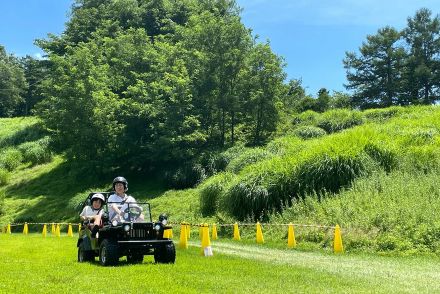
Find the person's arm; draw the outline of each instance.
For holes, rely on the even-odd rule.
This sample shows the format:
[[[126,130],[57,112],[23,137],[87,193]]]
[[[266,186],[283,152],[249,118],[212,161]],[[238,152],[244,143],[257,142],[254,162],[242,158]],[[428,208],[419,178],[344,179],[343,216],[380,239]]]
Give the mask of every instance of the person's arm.
[[[88,219],[88,217],[86,215],[87,206],[85,206],[80,214],[80,217],[82,221],[84,221]]]

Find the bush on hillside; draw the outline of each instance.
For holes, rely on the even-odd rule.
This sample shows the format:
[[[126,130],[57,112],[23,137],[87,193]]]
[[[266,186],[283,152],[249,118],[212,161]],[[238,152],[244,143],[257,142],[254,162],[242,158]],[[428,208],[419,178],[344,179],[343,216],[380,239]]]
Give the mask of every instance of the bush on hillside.
[[[13,148],[8,148],[0,153],[0,168],[3,168],[9,170],[7,171],[11,171],[15,169],[22,163],[23,157],[22,153],[17,149]]]
[[[392,107],[380,109],[370,109],[363,111],[364,117],[369,121],[378,122],[382,122],[394,117],[403,111],[403,108],[398,106],[394,106]]]
[[[271,207],[269,200],[269,193],[265,187],[253,185],[253,183],[239,182],[238,184],[234,185],[226,191],[225,199],[225,207],[229,213],[239,220],[243,220],[247,218],[251,218],[255,220],[262,218],[268,214]]]
[[[23,162],[29,162],[33,165],[35,165],[50,162],[52,159],[52,153],[49,147],[50,140],[49,137],[45,137],[37,141],[27,142],[22,144],[17,147],[22,152],[23,156]]]
[[[305,125],[314,125],[316,122],[319,115],[317,112],[310,110],[308,110],[306,111],[293,116],[292,119],[292,123],[294,126]]]
[[[397,167],[398,163],[397,154],[391,150],[386,148],[385,144],[381,144],[380,146],[377,144],[372,143],[368,143],[365,147],[364,149],[367,154],[374,160],[387,172],[389,172]]]
[[[251,164],[255,163],[264,159],[270,158],[270,157],[274,155],[272,154],[266,150],[261,148],[254,148],[250,149],[247,149],[237,157],[231,160],[226,169],[226,170],[231,172],[234,173],[239,173],[242,169]]]
[[[0,186],[3,186],[7,184],[9,180],[9,174],[8,170],[4,169],[5,168],[0,168]]]
[[[230,160],[230,159],[226,157],[223,153],[208,153],[201,157],[200,163],[204,168],[207,176],[210,176],[225,170]]]
[[[182,167],[178,168],[173,172],[166,174],[166,180],[169,186],[176,189],[181,189],[190,188],[195,186],[203,181],[206,177],[205,169],[199,164],[187,164]]]
[[[320,116],[317,122],[317,126],[323,129],[328,133],[333,133],[359,125],[363,124],[363,118],[361,113],[357,111],[352,111],[345,109],[338,109],[334,110],[331,110],[324,113]]]
[[[310,126],[301,126],[293,131],[293,134],[303,139],[308,139],[321,137],[327,134],[326,131],[318,127]]]
[[[233,175],[229,173],[222,173],[217,175],[210,178],[207,182],[203,183],[199,190],[199,196],[200,206],[201,212],[204,217],[214,215],[217,211],[219,204],[221,195],[224,191],[226,185],[230,182],[233,177]]]

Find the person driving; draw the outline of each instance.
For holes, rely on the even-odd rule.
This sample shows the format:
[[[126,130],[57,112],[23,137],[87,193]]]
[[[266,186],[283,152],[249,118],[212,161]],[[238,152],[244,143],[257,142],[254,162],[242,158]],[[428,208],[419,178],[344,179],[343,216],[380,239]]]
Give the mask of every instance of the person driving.
[[[137,206],[135,198],[124,193],[128,190],[128,181],[123,177],[119,176],[114,179],[112,184],[113,188],[114,194],[110,195],[108,199],[109,209],[109,216],[110,220],[117,219],[118,217],[122,220],[125,220],[125,215],[127,207],[138,207],[141,211],[141,207]],[[140,213],[139,218],[141,221],[144,218],[142,213]]]

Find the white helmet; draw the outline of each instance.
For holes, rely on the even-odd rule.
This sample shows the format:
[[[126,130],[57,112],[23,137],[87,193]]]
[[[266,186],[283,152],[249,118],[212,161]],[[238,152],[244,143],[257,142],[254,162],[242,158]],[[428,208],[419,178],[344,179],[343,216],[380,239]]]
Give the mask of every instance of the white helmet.
[[[93,200],[95,199],[99,199],[103,202],[101,203],[105,203],[105,199],[104,195],[100,193],[98,193],[94,194],[91,198],[91,202],[95,201]]]

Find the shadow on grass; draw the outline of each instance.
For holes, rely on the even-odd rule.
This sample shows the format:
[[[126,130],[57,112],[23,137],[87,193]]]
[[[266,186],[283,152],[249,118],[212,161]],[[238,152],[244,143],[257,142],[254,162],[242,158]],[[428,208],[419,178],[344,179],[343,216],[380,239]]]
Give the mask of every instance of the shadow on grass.
[[[40,123],[34,124],[12,133],[12,135],[4,138],[0,139],[0,147],[6,147],[17,146],[21,144],[26,142],[35,141],[42,138],[48,134]]]

